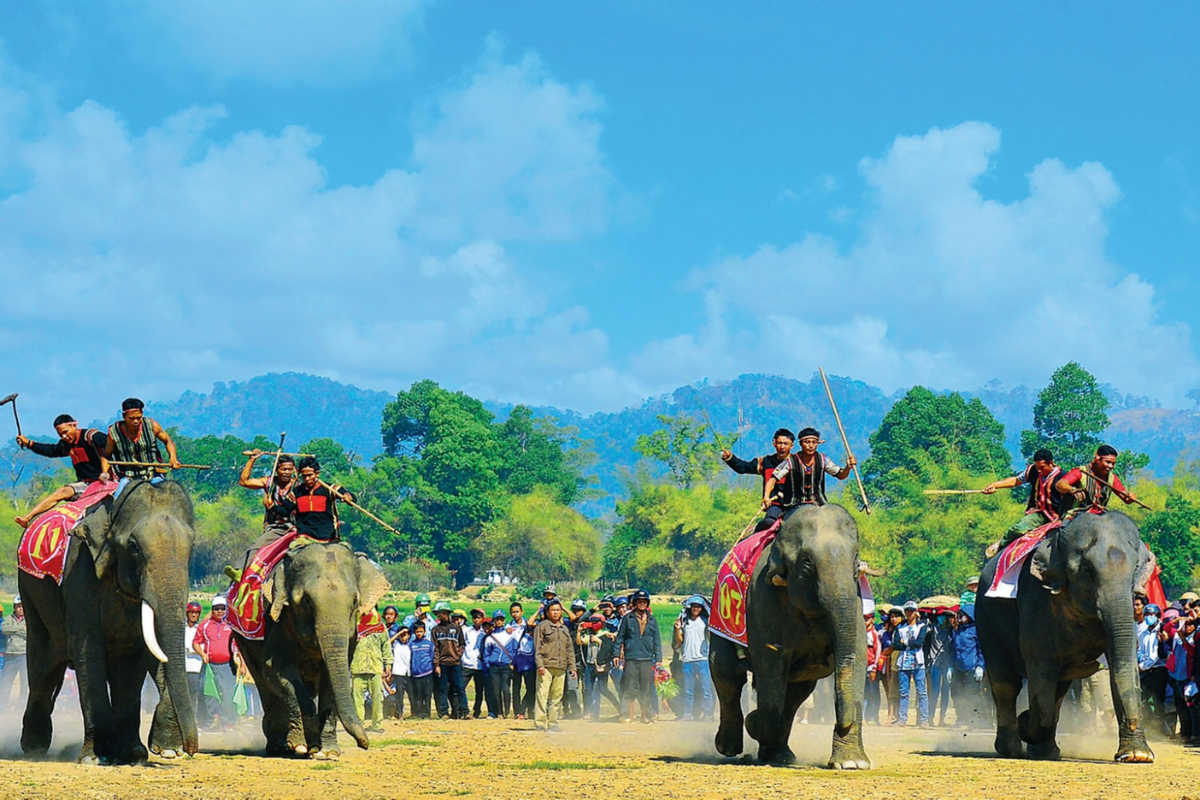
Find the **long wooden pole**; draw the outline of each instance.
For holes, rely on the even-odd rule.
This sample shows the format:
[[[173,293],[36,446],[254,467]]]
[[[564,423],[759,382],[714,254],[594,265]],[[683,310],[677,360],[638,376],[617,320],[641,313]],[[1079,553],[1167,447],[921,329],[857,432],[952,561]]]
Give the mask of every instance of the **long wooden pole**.
[[[284,443],[287,433],[281,431],[279,446],[275,456],[267,486],[267,495],[270,496],[275,482],[276,474],[279,461],[283,452]]]
[[[109,464],[115,466],[145,468],[152,468],[165,472],[176,468],[182,469],[208,470],[212,469],[212,465],[184,464],[180,464],[177,468],[168,463],[152,462],[140,462],[110,461]]]
[[[924,490],[922,494],[929,495],[957,495],[984,494],[983,490],[977,489],[969,489],[965,490]]]
[[[301,453],[290,453],[281,451],[277,454],[280,456],[290,456],[294,458],[312,457],[315,454]],[[242,451],[242,455],[247,457],[255,454],[253,450]],[[287,434],[281,434],[281,437],[285,435]]]
[[[391,526],[375,515],[353,501],[348,499],[342,494],[333,492],[333,488],[328,484],[321,482],[332,493],[341,501],[354,508],[376,522],[388,531],[397,535],[401,535],[400,531]]]
[[[703,406],[701,410],[708,426],[719,448],[723,450],[726,449],[722,441],[720,436],[712,422],[707,411]]]
[[[1095,475],[1085,468],[1081,468],[1082,474],[1092,478],[1103,485],[1109,488],[1120,496],[1124,495],[1128,496],[1128,491],[1122,492],[1116,488],[1113,484]],[[1132,501],[1136,504],[1147,510],[1153,510],[1151,507],[1139,500],[1131,497]]]
[[[848,459],[853,456],[831,390],[829,383],[823,369],[819,367],[819,372],[821,376],[844,446]],[[853,470],[864,505],[864,510],[868,515],[872,512],[856,463]]]

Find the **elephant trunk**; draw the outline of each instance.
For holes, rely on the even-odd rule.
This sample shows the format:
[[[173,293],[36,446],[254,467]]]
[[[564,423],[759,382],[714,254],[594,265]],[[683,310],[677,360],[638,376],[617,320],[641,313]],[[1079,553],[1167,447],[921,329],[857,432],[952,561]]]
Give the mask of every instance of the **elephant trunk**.
[[[1115,709],[1122,732],[1137,732],[1141,727],[1140,684],[1138,668],[1136,626],[1128,590],[1105,592],[1100,595],[1098,605],[1107,636],[1107,653]]]
[[[331,687],[337,714],[345,730],[353,737],[360,748],[365,749],[369,747],[368,737],[354,705],[349,662],[349,637],[353,633],[348,633],[346,623],[327,625],[318,625],[317,637],[322,653]]]
[[[149,652],[160,662],[165,685],[178,727],[183,750],[190,755],[199,751],[199,740],[193,703],[187,682],[185,644],[187,591],[188,587],[187,565],[190,557],[190,546],[183,553],[174,550],[157,553],[152,563],[147,565],[142,584],[142,634]]]
[[[826,547],[817,565],[820,601],[830,620],[834,635],[834,653],[835,709],[837,724],[835,735],[841,737],[860,730],[862,718],[862,697],[866,676],[865,652],[866,646],[861,604],[857,590],[855,570],[857,560],[850,545]]]

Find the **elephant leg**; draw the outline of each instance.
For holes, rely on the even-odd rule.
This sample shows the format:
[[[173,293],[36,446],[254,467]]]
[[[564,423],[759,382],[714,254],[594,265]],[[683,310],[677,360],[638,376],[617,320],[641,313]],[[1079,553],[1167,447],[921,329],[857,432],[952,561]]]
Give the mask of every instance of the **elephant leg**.
[[[53,733],[52,711],[62,685],[67,664],[64,654],[56,652],[50,632],[39,614],[35,605],[31,602],[26,608],[27,657],[26,662],[29,691],[23,721],[21,740],[22,751],[28,755],[45,756],[51,744]]]
[[[124,764],[144,763],[148,756],[148,751],[141,741],[140,732],[142,691],[147,675],[146,664],[140,657],[120,659],[109,665],[111,702],[116,732],[116,762]]]
[[[242,655],[259,691],[263,710],[262,728],[266,741],[266,753],[270,756],[290,755],[295,749],[289,744],[291,708],[294,704],[294,694],[290,704],[288,694],[278,674],[263,663],[263,649],[256,643],[239,640]],[[297,712],[296,717],[296,742],[300,741],[302,730]]]
[[[321,728],[320,747],[317,753],[317,757],[337,757],[341,755],[337,737],[338,716],[332,687],[327,680],[323,680],[319,692],[319,712],[318,716]]]
[[[746,729],[759,744],[759,758],[760,762],[783,766],[794,762],[794,755],[787,745],[795,712],[799,704],[789,710],[790,701],[796,696],[793,686],[809,685],[800,702],[811,692],[815,682],[805,682],[801,684],[790,684],[787,679],[790,655],[778,654],[768,651],[771,655],[756,662],[755,685],[758,691],[759,706],[747,716]]]
[[[1055,738],[1061,704],[1070,687],[1070,681],[1060,681],[1043,674],[1035,674],[1030,677],[1028,689],[1029,709],[1018,716],[1018,730],[1022,738],[1028,745],[1027,750],[1029,757],[1045,760],[1058,760],[1060,753]]]
[[[93,632],[81,632],[68,638],[73,642],[70,662],[75,665],[83,723],[83,739],[78,762],[85,764],[107,764],[115,761],[117,737],[116,725],[109,693],[108,672],[105,656],[105,647],[97,627]]]
[[[742,753],[744,745],[743,729],[744,719],[741,701],[747,678],[747,659],[738,656],[738,646],[722,637],[710,636],[710,652],[709,659],[710,671],[720,705],[720,721],[715,740],[716,749],[723,755],[733,757]]]
[[[149,750],[166,758],[173,758],[183,751],[183,738],[175,707],[175,702],[185,702],[171,696],[165,680],[165,671],[159,662],[153,660],[146,665],[149,674],[152,675],[159,694],[159,701],[156,706],[149,736]]]
[[[1025,754],[1024,745],[1018,732],[1017,713],[1017,699],[1022,686],[1022,678],[1017,674],[993,670],[989,665],[989,671],[993,701],[996,713],[997,732],[994,745],[996,751],[999,755],[1012,758],[1022,758]]]

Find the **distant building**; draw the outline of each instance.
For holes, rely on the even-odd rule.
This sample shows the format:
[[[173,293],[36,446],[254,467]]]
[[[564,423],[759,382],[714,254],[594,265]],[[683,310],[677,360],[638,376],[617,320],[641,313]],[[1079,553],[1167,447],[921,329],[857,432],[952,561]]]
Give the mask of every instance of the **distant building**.
[[[473,580],[471,585],[511,586],[519,583],[519,577],[507,575],[500,568],[496,567],[492,567],[487,572],[486,577],[481,578],[476,576]]]

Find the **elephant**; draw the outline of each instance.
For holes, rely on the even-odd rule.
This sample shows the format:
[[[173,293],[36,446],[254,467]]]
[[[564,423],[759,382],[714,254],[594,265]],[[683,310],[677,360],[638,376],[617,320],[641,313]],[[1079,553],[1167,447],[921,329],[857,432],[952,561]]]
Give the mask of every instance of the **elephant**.
[[[354,553],[348,545],[338,542],[314,542],[291,549],[263,584],[262,603],[267,616],[263,640],[249,640],[235,632],[239,648],[259,689],[263,705],[263,727],[268,755],[306,754],[319,758],[340,755],[336,730],[338,720],[363,750],[369,747],[367,734],[354,706],[349,668],[357,638],[357,624],[361,615],[373,608],[389,587],[386,579],[365,555]]]
[[[1090,676],[1099,669],[1098,657],[1107,654],[1115,710],[1119,725],[1119,745],[1114,759],[1123,762],[1153,762],[1154,755],[1146,741],[1141,712],[1133,592],[1151,576],[1152,558],[1134,522],[1122,512],[1110,511],[1102,514],[1082,513],[1047,537],[1021,568],[1016,599],[978,596],[976,608],[978,632],[997,714],[996,752],[1005,757],[1022,757],[1026,744],[1029,758],[1057,759],[1060,754],[1055,738],[1061,704],[1072,682]],[[1024,678],[1028,683],[1029,709],[1017,716],[1015,704]],[[981,576],[982,586],[991,585],[999,558],[991,558]],[[1036,558],[1043,574],[1040,579],[1030,572]]]
[[[134,481],[115,498],[104,499],[74,528],[61,584],[20,571],[18,581],[27,616],[29,692],[20,743],[25,754],[44,755],[50,746],[53,732],[51,714],[68,666],[75,668],[85,731],[79,762],[93,764],[125,764],[146,761],[148,753],[140,738],[141,692],[147,673],[154,673],[161,692],[150,733],[150,750],[171,755],[198,751],[198,735],[187,683],[184,646],[185,612],[189,586],[188,568],[195,537],[193,507],[185,491],[176,483]]]
[[[741,692],[751,671],[758,698],[758,707],[745,719],[745,729],[759,744],[759,760],[781,766],[795,761],[788,742],[796,712],[821,678],[834,675],[836,720],[829,766],[836,769],[868,769],[871,765],[862,743],[862,705],[866,672],[866,644],[857,579],[859,534],[852,518],[840,505],[802,506],[784,518],[777,537],[758,560],[750,580],[746,601],[748,648],[744,655],[738,645],[715,635],[710,641],[709,665],[720,703],[720,725],[715,739],[718,752],[735,757],[743,750]]]

